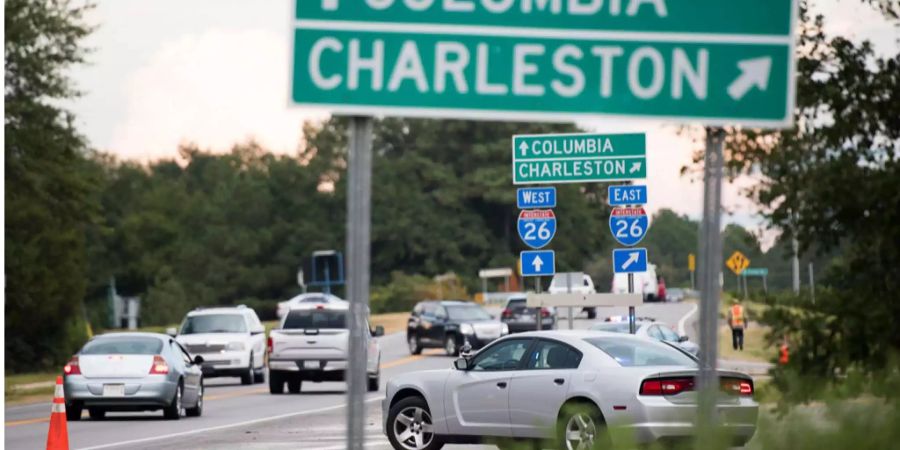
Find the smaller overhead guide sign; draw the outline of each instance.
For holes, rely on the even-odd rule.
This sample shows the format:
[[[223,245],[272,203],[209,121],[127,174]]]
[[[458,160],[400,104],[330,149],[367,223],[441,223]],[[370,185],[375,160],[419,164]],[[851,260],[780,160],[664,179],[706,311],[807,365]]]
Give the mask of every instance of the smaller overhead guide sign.
[[[518,220],[518,232],[524,243],[530,247],[537,249],[544,247],[551,241],[555,234],[556,230],[556,218],[553,210],[521,210]]]
[[[645,179],[647,174],[646,161],[646,139],[644,133],[620,134],[601,134],[586,133],[574,134],[514,135],[512,143],[513,165],[513,184],[544,184],[625,181]]]

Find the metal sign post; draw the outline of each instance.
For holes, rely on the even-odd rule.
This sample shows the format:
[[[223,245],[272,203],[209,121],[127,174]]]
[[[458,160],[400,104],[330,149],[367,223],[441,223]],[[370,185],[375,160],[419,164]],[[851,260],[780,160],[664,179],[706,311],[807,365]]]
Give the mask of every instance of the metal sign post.
[[[367,386],[366,372],[367,356],[367,318],[369,295],[371,179],[372,167],[372,118],[355,116],[351,120],[349,135],[348,181],[347,204],[348,210],[347,219],[348,293],[350,320],[349,355],[347,379],[348,389],[348,413],[347,448],[353,450],[363,450],[365,406],[364,399]]]
[[[570,330],[574,329],[573,318],[573,309],[570,305],[568,308],[568,326]],[[566,275],[566,279],[567,293],[570,294],[572,293],[572,286],[571,273],[567,271]]]
[[[717,339],[719,300],[719,288],[718,283],[722,258],[720,226],[721,194],[722,183],[724,130],[717,128],[707,128],[704,171],[704,190],[703,217],[699,244],[700,250],[700,266],[699,279],[701,291],[700,324],[700,361],[699,386],[701,390],[700,403],[700,423],[712,424],[716,416],[715,400],[718,382],[716,369],[717,361]]]
[[[636,330],[635,315],[635,306],[629,306],[629,334],[635,334]],[[634,273],[627,273],[628,281],[628,293],[633,295],[634,291]]]

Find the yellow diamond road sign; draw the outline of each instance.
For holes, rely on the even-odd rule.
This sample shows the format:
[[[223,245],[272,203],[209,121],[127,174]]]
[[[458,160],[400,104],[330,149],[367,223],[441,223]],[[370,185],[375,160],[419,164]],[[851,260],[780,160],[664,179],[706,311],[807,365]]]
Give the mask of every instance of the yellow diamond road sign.
[[[736,275],[740,275],[750,264],[750,260],[742,253],[736,250],[726,262],[727,267],[731,269]]]

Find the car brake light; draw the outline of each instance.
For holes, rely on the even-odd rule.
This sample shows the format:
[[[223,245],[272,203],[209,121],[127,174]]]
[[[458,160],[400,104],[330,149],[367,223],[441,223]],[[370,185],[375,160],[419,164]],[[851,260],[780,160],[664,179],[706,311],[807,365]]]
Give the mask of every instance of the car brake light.
[[[669,379],[650,379],[642,382],[640,390],[640,395],[645,395],[649,396],[658,395],[676,395],[682,392],[694,390],[694,382],[693,378],[671,378]]]
[[[544,318],[546,318],[550,316],[550,311],[546,308],[541,307],[541,316]]]
[[[271,336],[270,335],[267,339],[267,352],[271,354],[273,351],[273,340]]]
[[[79,375],[81,374],[78,356],[73,356],[69,362],[64,366],[63,370],[65,375]]]
[[[752,382],[744,379],[728,378],[723,378],[721,381],[721,387],[722,391],[733,395],[752,396],[754,391]]]
[[[505,318],[508,318],[512,316],[512,311],[508,308],[507,308],[502,311],[501,316]]]
[[[746,381],[742,381],[740,384],[740,394],[743,395],[752,395],[753,393],[753,388],[752,383]]]
[[[317,310],[321,310],[325,309],[323,304],[322,306],[321,304],[319,305],[317,305],[316,308]]]
[[[154,355],[153,362],[149,374],[168,374],[169,368],[167,362],[159,355]]]

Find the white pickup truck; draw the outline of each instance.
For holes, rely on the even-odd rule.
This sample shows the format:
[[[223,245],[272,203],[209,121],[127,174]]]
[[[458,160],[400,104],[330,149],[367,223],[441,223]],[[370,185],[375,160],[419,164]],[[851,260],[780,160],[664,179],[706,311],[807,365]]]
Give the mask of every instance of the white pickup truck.
[[[267,343],[270,394],[283,394],[285,382],[290,393],[300,393],[303,381],[343,381],[347,367],[349,334],[348,323],[349,303],[324,303],[320,304],[304,303],[292,307],[282,319],[278,328],[270,331]],[[379,366],[381,354],[380,347],[375,337],[383,335],[383,328],[379,326],[372,332],[367,334],[367,357],[368,391],[373,392],[379,390],[380,376]]]

